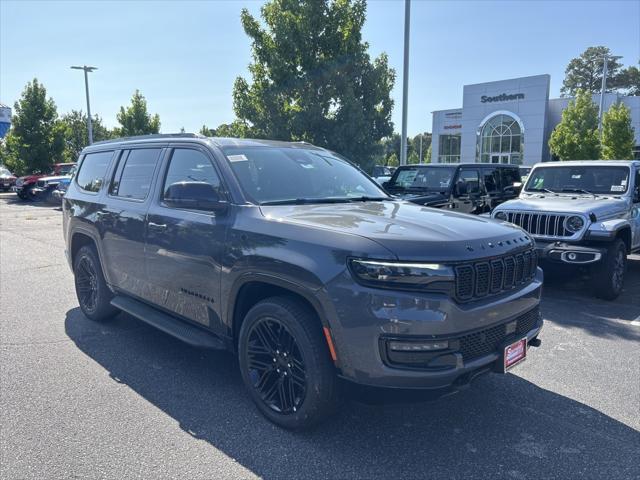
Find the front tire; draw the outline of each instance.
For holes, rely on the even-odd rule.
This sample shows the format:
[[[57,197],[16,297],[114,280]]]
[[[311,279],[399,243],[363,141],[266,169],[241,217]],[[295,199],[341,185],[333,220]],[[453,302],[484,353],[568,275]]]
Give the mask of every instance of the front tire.
[[[627,251],[626,245],[622,239],[616,239],[609,247],[601,266],[596,272],[596,276],[594,284],[596,296],[606,300],[614,300],[621,294],[624,284],[624,278],[626,269]]]
[[[285,297],[272,297],[257,303],[247,314],[242,325],[239,338],[239,361],[242,377],[252,399],[262,414],[273,423],[288,429],[303,429],[313,427],[332,414],[338,402],[338,382],[330,355],[322,333],[321,326],[314,312],[297,300]]]
[[[93,245],[85,245],[79,249],[74,259],[74,267],[75,287],[76,293],[80,307],[85,316],[94,321],[103,321],[109,319],[119,312],[110,302],[114,296],[106,283],[100,264],[97,252]]]

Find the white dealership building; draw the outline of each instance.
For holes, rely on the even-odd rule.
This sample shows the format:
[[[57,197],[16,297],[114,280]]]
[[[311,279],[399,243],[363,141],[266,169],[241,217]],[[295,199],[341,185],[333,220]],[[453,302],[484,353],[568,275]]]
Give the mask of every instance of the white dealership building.
[[[541,161],[549,161],[553,159],[548,147],[548,141],[552,131],[561,119],[562,112],[568,105],[570,98],[549,99],[550,75],[538,75],[513,79],[464,86],[462,108],[433,111],[432,163],[471,162],[508,163],[531,165]],[[614,93],[606,93],[604,99],[605,112],[613,103],[620,101],[630,108],[635,135],[635,156],[640,159],[640,96],[625,96]],[[592,100],[599,106],[600,94],[595,94]]]

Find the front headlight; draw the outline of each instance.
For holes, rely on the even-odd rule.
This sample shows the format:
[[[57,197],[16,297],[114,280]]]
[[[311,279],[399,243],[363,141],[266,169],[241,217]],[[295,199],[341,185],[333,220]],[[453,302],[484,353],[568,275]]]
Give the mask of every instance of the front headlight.
[[[450,266],[432,263],[408,263],[388,261],[379,261],[355,259],[351,259],[348,265],[352,273],[359,282],[366,285],[381,288],[438,291],[449,291],[455,279],[453,270]]]
[[[506,213],[502,211],[498,211],[500,212],[495,213],[494,218],[503,221],[507,221],[508,218]]]
[[[582,229],[584,225],[584,221],[582,217],[574,215],[569,217],[565,219],[564,225],[567,230],[572,233],[575,233]]]

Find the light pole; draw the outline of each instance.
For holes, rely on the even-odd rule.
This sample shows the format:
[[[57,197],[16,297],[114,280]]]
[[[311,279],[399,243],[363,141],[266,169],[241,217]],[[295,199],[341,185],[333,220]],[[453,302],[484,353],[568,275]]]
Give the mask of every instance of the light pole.
[[[408,81],[409,59],[410,18],[410,0],[405,0],[404,38],[404,52],[403,75],[403,94],[402,117],[402,131],[401,142],[400,165],[406,165],[407,161],[407,115],[408,93]]]
[[[621,56],[608,56],[606,53],[603,57],[603,69],[601,91],[599,109],[598,122],[598,126],[600,139],[602,135],[602,123],[604,104],[604,96],[606,89],[607,78],[608,72],[608,59],[615,60],[622,58]]]
[[[97,69],[97,67],[88,66],[84,65],[85,66],[72,66],[69,68],[74,69],[83,70],[84,72],[85,85],[87,108],[87,117],[88,139],[88,143],[91,144],[93,143],[93,138],[92,123],[90,105],[89,95],[88,78],[88,73],[93,71]]]

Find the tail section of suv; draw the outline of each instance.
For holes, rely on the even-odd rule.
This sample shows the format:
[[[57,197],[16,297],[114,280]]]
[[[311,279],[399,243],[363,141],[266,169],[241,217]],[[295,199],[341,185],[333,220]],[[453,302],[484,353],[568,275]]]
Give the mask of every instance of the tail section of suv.
[[[431,390],[440,394],[454,391],[484,372],[506,369],[526,358],[528,345],[537,345],[542,323],[539,312],[542,275],[530,236],[517,227],[487,219],[429,208],[391,198],[363,172],[335,153],[308,144],[253,140],[204,138],[196,135],[161,135],[96,143],[81,153],[80,165],[63,198],[64,232],[80,307],[91,320],[105,320],[122,310],[191,344],[202,347],[227,349],[238,354],[242,378],[256,407],[273,422],[287,428],[304,428],[323,420],[335,407],[344,381],[370,387]]]

